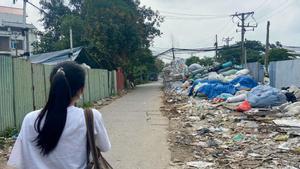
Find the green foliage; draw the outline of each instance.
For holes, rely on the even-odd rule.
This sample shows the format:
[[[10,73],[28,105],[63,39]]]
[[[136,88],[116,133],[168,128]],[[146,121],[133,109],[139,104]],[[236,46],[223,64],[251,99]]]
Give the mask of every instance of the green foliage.
[[[204,57],[203,59],[202,57],[198,63],[201,65],[206,66],[212,66],[214,63],[214,59],[210,57]]]
[[[273,48],[272,50],[271,48],[269,55],[270,61],[276,61],[285,60],[289,60],[295,58],[295,56],[291,56],[288,52],[288,50],[281,48]]]
[[[87,47],[87,52],[105,68],[110,70],[119,67],[123,67],[127,74],[133,74],[137,77],[150,71],[157,71],[155,64],[155,60],[149,48],[155,37],[162,35],[158,28],[163,21],[163,18],[158,13],[149,8],[140,5],[140,1],[126,0],[70,0],[68,6],[63,4],[61,0],[52,0],[50,1],[42,1],[41,6],[47,12],[40,21],[42,21],[46,31],[39,42],[35,44],[35,53],[47,52],[52,51],[69,48],[69,28],[71,27],[73,31],[73,37],[74,47],[81,46]]]
[[[199,63],[200,61],[200,59],[199,58],[195,56],[191,56],[190,58],[186,59],[186,65],[189,66],[194,63]]]
[[[210,57],[206,57],[206,56],[202,58],[201,59],[195,56],[193,56],[187,59],[186,60],[186,65],[190,66],[191,64],[195,63],[199,64],[203,66],[210,66],[214,64],[214,59]]]
[[[19,131],[15,128],[7,128],[7,129],[1,132],[0,133],[0,137],[2,137],[9,138],[17,134],[18,132]]]
[[[260,61],[263,59],[265,48],[261,42],[259,41],[254,41],[246,40],[245,42],[246,54],[248,63],[249,62],[253,62]],[[231,47],[233,46],[225,47],[219,52],[220,57],[216,60],[221,63],[229,61],[231,61],[235,64],[240,64],[241,62],[241,42],[239,42],[235,45],[239,47]]]
[[[158,72],[162,72],[163,68],[165,67],[165,63],[160,59],[156,59],[155,61],[155,65]]]
[[[88,108],[89,108],[93,107],[93,103],[89,102],[85,102],[84,104],[83,102],[82,108],[85,108],[83,109]]]

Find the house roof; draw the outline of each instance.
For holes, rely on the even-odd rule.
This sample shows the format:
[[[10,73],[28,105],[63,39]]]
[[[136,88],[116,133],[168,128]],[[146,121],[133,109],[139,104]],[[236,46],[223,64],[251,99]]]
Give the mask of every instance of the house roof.
[[[73,49],[73,54],[71,57],[71,51],[72,50],[68,49],[57,51],[45,53],[33,55],[30,58],[30,59],[32,63],[41,64],[54,65],[61,62],[68,61],[74,61],[78,56],[82,49],[82,47],[78,47]]]
[[[1,23],[0,26],[5,27],[3,26],[10,27],[23,28],[24,24],[23,26],[23,23],[17,22],[1,21],[3,22],[0,22]],[[27,28],[32,29],[36,29],[36,27],[32,24],[28,24],[27,22],[26,27]]]
[[[73,55],[71,55],[71,49],[68,49],[57,51],[45,53],[33,55],[30,58],[31,62],[36,64],[55,65],[62,62],[67,61],[74,61],[80,64],[82,64],[84,63],[89,66],[93,68],[98,68],[101,66],[100,65],[96,60],[89,56],[83,47],[75,47],[77,48],[73,48]]]

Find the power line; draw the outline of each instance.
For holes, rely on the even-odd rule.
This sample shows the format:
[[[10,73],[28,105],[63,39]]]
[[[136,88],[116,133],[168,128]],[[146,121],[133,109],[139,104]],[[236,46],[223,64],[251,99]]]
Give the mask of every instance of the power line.
[[[231,15],[227,14],[229,15],[225,14],[219,15],[205,14],[192,14],[188,13],[190,14],[186,13],[181,13],[173,12],[163,11],[159,10],[160,13],[172,14],[175,15],[186,16],[190,16],[205,17],[219,17],[224,16],[222,17],[229,16]]]
[[[269,13],[269,14],[263,16],[258,19],[258,23],[260,23],[269,19],[281,13],[286,10],[286,9],[290,7],[290,5],[295,1],[290,1],[288,0],[288,3],[285,2],[287,1],[285,1],[278,6],[278,8],[277,8]]]
[[[26,2],[31,5],[37,9],[41,12],[45,14],[49,14],[47,12],[40,8],[38,6],[27,0],[24,0],[24,3],[26,3]]]
[[[229,16],[223,17],[225,16],[221,17],[191,17],[179,16],[163,15],[162,16],[168,19],[179,20],[207,20],[224,19],[228,17]]]
[[[268,5],[270,2],[270,0],[264,0],[258,7],[253,10],[255,12],[256,12],[263,8],[264,6],[268,6]]]

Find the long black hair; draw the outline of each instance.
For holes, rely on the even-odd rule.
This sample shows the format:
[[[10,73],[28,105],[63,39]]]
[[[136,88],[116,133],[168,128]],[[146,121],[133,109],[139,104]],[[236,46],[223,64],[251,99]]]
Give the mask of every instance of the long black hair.
[[[42,155],[47,155],[54,150],[57,145],[60,138],[64,129],[67,117],[67,109],[70,105],[72,101],[78,94],[81,89],[83,89],[85,82],[85,70],[79,65],[74,62],[68,61],[59,64],[54,67],[50,75],[50,81],[51,85],[47,102],[35,121],[35,130],[39,133],[35,140],[37,146],[41,151]]]

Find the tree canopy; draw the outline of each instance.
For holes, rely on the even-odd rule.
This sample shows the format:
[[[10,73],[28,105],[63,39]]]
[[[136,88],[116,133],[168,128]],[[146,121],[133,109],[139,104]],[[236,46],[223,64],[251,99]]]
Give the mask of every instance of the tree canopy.
[[[59,0],[51,0],[49,1],[40,1],[41,5],[44,11],[42,20],[45,31],[39,42],[35,44],[35,53],[49,52],[69,48],[69,29],[72,28],[73,36],[73,41],[74,47],[80,46],[84,46],[89,54],[106,69],[114,69],[118,67],[123,67],[126,73],[129,74],[140,72],[144,73],[155,69],[155,60],[149,48],[152,43],[154,38],[162,34],[159,29],[160,25],[164,19],[156,12],[151,9],[140,5],[139,0],[70,0],[68,5]]]
[[[246,40],[245,42],[247,61],[250,62],[257,62],[257,61],[262,63],[264,62],[265,52],[265,45],[264,45],[259,41],[254,41]],[[219,52],[220,56],[217,60],[220,62],[232,61],[236,64],[240,64],[241,50],[241,42],[239,42],[233,46],[225,47]],[[275,44],[271,44],[270,46],[271,48],[269,54],[270,61],[274,61],[287,60],[295,58],[295,57],[288,53],[288,50],[284,49],[281,44],[278,40]]]
[[[262,61],[264,56],[265,47],[263,45],[260,41],[253,41],[247,40],[245,41],[245,45],[246,51],[247,61],[250,62]],[[219,53],[220,57],[216,60],[219,62],[222,62],[231,61],[236,64],[240,64],[241,62],[241,42],[239,42],[232,46],[224,47]]]
[[[214,64],[214,59],[210,57],[204,56],[204,57],[200,59],[201,58],[194,56],[189,57],[191,58],[186,59],[186,65],[190,66],[191,64],[196,63],[203,66],[210,66]]]

